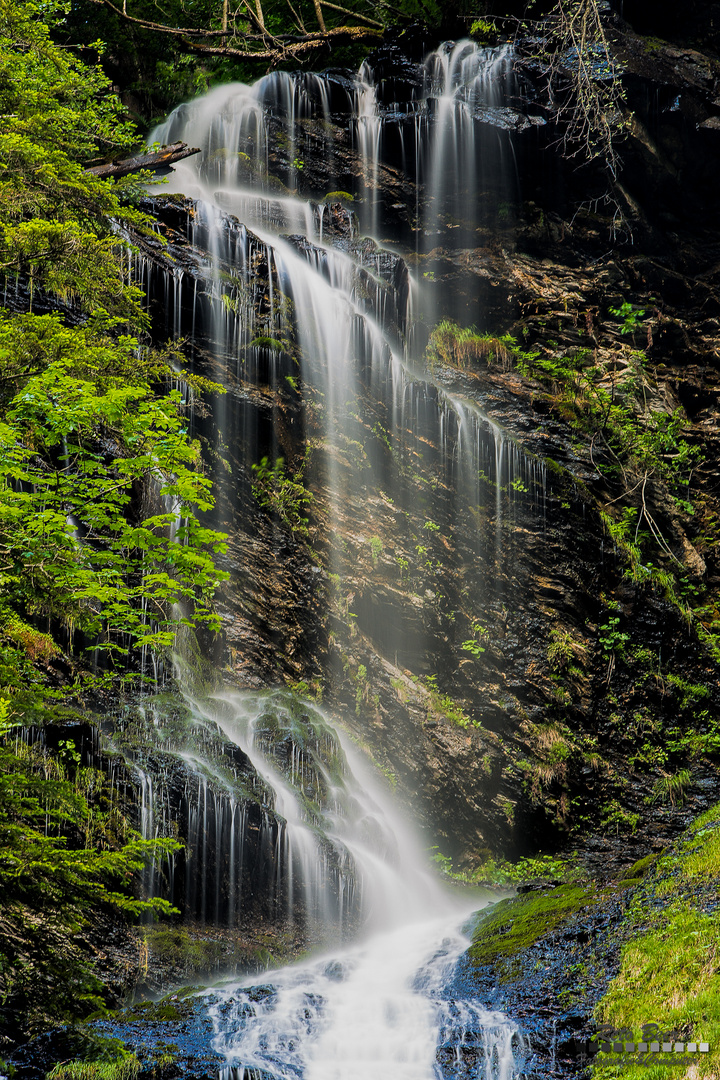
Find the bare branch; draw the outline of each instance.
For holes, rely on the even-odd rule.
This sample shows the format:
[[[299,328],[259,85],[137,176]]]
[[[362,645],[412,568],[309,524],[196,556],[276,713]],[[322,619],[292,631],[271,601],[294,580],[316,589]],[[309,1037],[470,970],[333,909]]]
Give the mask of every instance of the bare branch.
[[[300,18],[290,2],[286,0],[303,32],[299,35],[285,34],[276,36],[267,34],[261,0],[240,0],[248,17],[259,33],[242,35],[246,47],[240,48],[230,44],[214,45],[193,39],[234,39],[237,35],[233,29],[211,30],[172,27],[132,16],[127,13],[125,0],[123,10],[110,0],[92,0],[96,3],[107,7],[122,19],[158,33],[179,37],[186,49],[197,54],[230,57],[250,61],[266,62],[273,65],[290,60],[301,60],[316,51],[331,45],[376,41],[383,37],[384,25],[347,11],[372,26],[342,26],[326,29],[319,0],[313,0],[319,15],[320,31],[306,33]]]
[[[325,33],[326,27],[322,11],[320,0],[313,0],[316,15],[321,32]]]
[[[319,0],[320,6],[345,14],[350,15],[371,25],[382,29],[384,24],[378,21],[330,2],[327,0]]]
[[[299,13],[296,11],[291,2],[291,0],[285,0],[295,20],[295,23],[297,27],[302,34],[306,34],[307,32],[305,26]]]
[[[601,158],[608,170],[612,183],[616,182],[621,166],[618,145],[625,133],[627,121],[627,107],[619,71],[613,59],[611,46],[603,22],[599,0],[558,0],[545,22],[546,36],[544,44],[537,58],[544,64],[557,119],[564,128],[562,143],[566,157],[581,157],[588,161]]]
[[[131,16],[126,12],[126,0],[123,0],[123,9],[118,8],[109,0],[92,0],[96,3],[107,7],[124,20],[158,32],[181,36],[224,37],[232,36],[234,31],[226,30],[213,31],[194,28],[175,28]]]

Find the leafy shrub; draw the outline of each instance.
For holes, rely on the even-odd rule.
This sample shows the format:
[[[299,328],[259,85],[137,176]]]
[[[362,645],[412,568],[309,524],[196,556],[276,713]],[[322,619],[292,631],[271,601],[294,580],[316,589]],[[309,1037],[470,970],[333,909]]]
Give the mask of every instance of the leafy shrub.
[[[312,502],[312,494],[302,485],[302,471],[295,479],[287,475],[284,459],[279,456],[273,465],[269,465],[269,459],[265,456],[259,464],[251,465],[256,480],[252,487],[253,493],[261,506],[271,510],[293,532],[306,538],[309,534],[309,518],[303,515],[304,508]]]

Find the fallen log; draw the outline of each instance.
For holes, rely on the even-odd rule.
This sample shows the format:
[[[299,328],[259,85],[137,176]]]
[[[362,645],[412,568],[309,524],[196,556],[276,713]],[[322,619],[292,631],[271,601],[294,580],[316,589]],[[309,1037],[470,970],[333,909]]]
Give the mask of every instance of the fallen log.
[[[86,172],[104,178],[118,178],[143,169],[155,169],[170,165],[185,158],[201,152],[199,148],[191,148],[181,141],[163,147],[159,150],[137,155],[119,161],[87,168]]]

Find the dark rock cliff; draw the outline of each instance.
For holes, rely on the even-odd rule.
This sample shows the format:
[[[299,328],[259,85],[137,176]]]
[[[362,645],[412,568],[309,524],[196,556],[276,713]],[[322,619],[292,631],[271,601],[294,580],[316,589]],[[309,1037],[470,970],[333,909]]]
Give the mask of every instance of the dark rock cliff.
[[[563,160],[532,58],[523,76],[526,98],[508,115],[483,118],[505,132],[511,127],[519,171],[517,194],[507,206],[489,191],[490,218],[476,227],[474,247],[461,220],[436,238],[413,239],[419,194],[389,144],[376,177],[383,219],[431,296],[428,308],[496,335],[510,332],[523,348],[550,359],[582,349],[607,387],[641,349],[645,356],[645,393],[657,409],[682,416],[689,442],[704,454],[691,477],[692,516],[659,488],[648,493],[667,548],[699,613],[690,624],[659,587],[629,580],[627,558],[601,521],[623,494],[591,439],[573,424],[548,383],[522,374],[510,355],[479,360],[461,371],[438,364],[430,376],[445,391],[477,404],[509,436],[508,450],[538,462],[529,482],[501,492],[487,476],[479,516],[458,508],[456,481],[443,470],[438,445],[401,459],[383,437],[384,408],[367,390],[345,458],[316,445],[310,452],[304,478],[314,498],[307,540],[273,521],[252,502],[250,466],[274,440],[289,463],[299,463],[320,431],[306,400],[266,382],[262,367],[238,369],[232,409],[223,408],[234,469],[222,513],[233,517],[224,608],[226,673],[246,687],[281,680],[322,691],[325,706],[345,715],[414,804],[415,813],[447,853],[471,866],[484,853],[520,854],[596,835],[587,858],[606,864],[623,832],[623,859],[665,842],[683,820],[678,807],[656,801],[664,777],[690,770],[685,797],[699,809],[713,797],[717,683],[712,653],[697,635],[712,624],[718,577],[716,548],[718,352],[720,330],[713,178],[720,163],[716,126],[718,62],[696,50],[644,38],[616,19],[611,27],[632,117],[622,148],[621,182],[608,202],[602,168]],[[296,177],[299,192],[318,198],[331,182],[351,191],[361,179],[362,163],[342,134],[349,93],[340,75],[331,77],[333,125],[304,121],[304,168]],[[390,52],[370,59],[377,72],[393,68],[383,85],[392,130],[400,130],[421,75],[410,60],[398,66]],[[156,200],[153,205],[168,228],[172,257],[181,261],[188,209]],[[347,475],[342,513],[331,525],[324,516],[330,466]],[[332,547],[341,547],[354,568],[341,594],[326,567]],[[332,243],[351,245],[351,214],[332,201],[326,216],[339,222]],[[278,137],[267,168],[282,185],[291,173]],[[253,305],[267,303],[262,246],[257,246]],[[641,313],[630,334],[618,314],[624,303]],[[381,271],[395,292],[402,264],[396,260]],[[378,475],[391,477],[402,498],[393,502]],[[199,323],[193,340],[197,363],[206,352]],[[480,626],[475,653],[462,649]],[[150,291],[156,303],[166,295],[160,282]]]

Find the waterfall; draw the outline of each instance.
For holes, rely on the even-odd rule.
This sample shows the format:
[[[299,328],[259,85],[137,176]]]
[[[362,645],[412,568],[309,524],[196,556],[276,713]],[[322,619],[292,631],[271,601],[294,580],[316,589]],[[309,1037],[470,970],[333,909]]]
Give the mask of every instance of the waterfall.
[[[185,906],[186,917],[218,927],[239,925],[258,918],[257,895],[277,927],[302,920],[315,949],[311,958],[252,979],[226,981],[199,996],[213,1027],[212,1048],[227,1062],[221,1080],[240,1080],[258,1075],[276,1080],[361,1080],[370,1070],[381,1080],[433,1080],[468,1075],[517,1080],[528,1052],[527,1040],[508,1018],[450,990],[455,966],[469,943],[462,924],[488,898],[479,891],[472,897],[455,895],[430,872],[421,840],[398,812],[388,792],[362,754],[320,709],[283,691],[245,692],[226,690],[209,697],[186,699],[186,722],[143,706],[161,751],[150,752],[145,766],[131,766],[140,789],[140,824],[145,840],[172,834],[175,820],[186,838],[185,872],[171,855],[166,866],[150,868],[143,882],[146,895],[163,895]],[[180,798],[171,789],[179,761],[186,765]]]
[[[378,195],[385,156],[400,138],[409,181],[423,192],[423,219],[415,228],[416,238],[456,227],[453,215],[462,217],[462,230],[474,236],[481,215],[498,211],[497,195],[490,197],[483,186],[487,175],[504,194],[512,187],[512,111],[504,104],[516,90],[509,47],[489,51],[465,42],[441,47],[419,68],[419,96],[403,109],[383,103],[370,66],[366,62],[352,87],[337,88],[330,77],[273,73],[251,86],[225,85],[176,110],[150,137],[159,142],[182,139],[204,152],[177,164],[169,188],[197,200],[188,239],[210,253],[210,267],[202,292],[208,336],[222,365],[211,372],[228,386],[265,384],[275,389],[298,373],[292,357],[299,356],[302,400],[323,430],[306,448],[324,453],[330,535],[351,502],[352,485],[341,462],[357,441],[357,421],[381,431],[397,462],[409,477],[417,461],[428,460],[442,489],[453,492],[456,516],[477,503],[479,477],[494,488],[496,553],[504,550],[499,533],[506,501],[511,511],[523,495],[538,508],[544,485],[543,466],[520,453],[482,411],[419,369],[409,344],[414,304],[422,306],[426,325],[443,315],[433,290],[413,279],[397,255],[377,242],[389,216]],[[301,120],[317,119],[325,140],[331,110],[348,113],[349,135],[362,164],[360,192],[351,210],[296,194],[306,147]],[[196,337],[198,291],[189,310],[166,314],[178,334]],[[328,235],[330,212],[347,216],[347,229]],[[341,551],[335,550],[327,568],[342,577],[347,569]],[[362,397],[384,403],[370,422]],[[351,217],[356,211],[364,240],[354,235]],[[268,289],[259,297],[257,273],[263,273]],[[173,303],[172,288],[166,283],[165,311]]]
[[[277,422],[283,392],[297,395],[302,461],[321,512],[324,568],[342,596],[355,589],[357,555],[373,541],[363,512],[373,501],[420,522],[412,543],[425,576],[439,573],[428,552],[432,533],[461,521],[472,539],[471,561],[487,568],[495,596],[510,555],[506,532],[520,514],[541,532],[544,521],[544,464],[524,453],[478,404],[467,381],[435,377],[422,363],[423,330],[447,314],[431,286],[433,270],[417,270],[448,237],[474,243],[492,221],[509,215],[515,176],[513,135],[525,122],[510,107],[517,90],[509,47],[492,50],[448,42],[417,66],[414,92],[399,106],[368,60],[353,80],[341,74],[272,73],[251,86],[226,84],[175,110],[150,141],[185,141],[203,152],[176,165],[167,190],[193,201],[172,206],[182,256],[133,254],[130,267],[166,335],[187,340],[191,360],[230,392],[216,407],[208,441],[231,462],[218,481],[221,512],[247,522],[258,511],[250,489],[251,466],[282,456]],[[322,953],[262,977],[214,988],[206,994],[215,1050],[226,1059],[225,1080],[361,1080],[434,1080],[465,1076],[510,1080],[521,1075],[527,1046],[511,1020],[451,991],[453,971],[469,940],[462,929],[479,898],[459,902],[430,874],[421,845],[352,743],[319,708],[281,691],[189,695],[187,725],[155,721],[155,746],[143,755],[128,751],[140,795],[140,823],[144,838],[181,834],[187,846],[178,859],[148,872],[143,889],[167,897],[198,923],[237,928],[265,919],[316,944]],[[406,611],[398,602],[391,620],[358,603],[362,632],[395,661],[413,634],[421,671],[437,671],[432,631],[416,613],[426,600],[413,594]],[[415,194],[412,217],[401,227],[388,187],[397,157]],[[408,563],[400,545],[394,551],[402,590]],[[442,604],[433,579],[421,585],[428,603]],[[257,399],[272,417],[260,440]]]
[[[526,1045],[513,1022],[473,1001],[453,999],[446,991],[458,959],[469,943],[459,927],[480,901],[454,898],[429,873],[421,846],[355,747],[315,709],[307,711],[302,732],[295,721],[294,736],[305,744],[279,742],[267,711],[283,712],[279,697],[229,691],[194,706],[234,744],[246,751],[275,797],[275,808],[286,822],[288,895],[295,894],[294,906],[312,914],[327,941],[330,927],[340,930],[351,906],[355,909],[352,939],[343,948],[331,947],[319,957],[265,975],[261,984],[235,980],[208,993],[208,1012],[214,1027],[213,1048],[226,1058],[225,1080],[261,1075],[282,1080],[361,1080],[370,1071],[381,1080],[434,1080],[472,1062],[475,1074],[502,1080],[518,1077]],[[323,855],[326,847],[335,855],[330,861]]]

